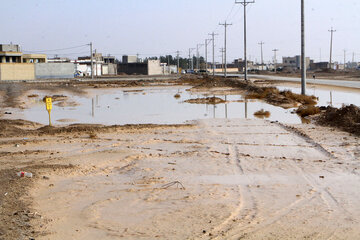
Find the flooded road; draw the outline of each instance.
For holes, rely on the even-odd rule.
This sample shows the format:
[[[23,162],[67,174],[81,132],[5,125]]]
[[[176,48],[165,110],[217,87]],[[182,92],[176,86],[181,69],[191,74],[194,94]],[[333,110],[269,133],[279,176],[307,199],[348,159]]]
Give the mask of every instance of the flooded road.
[[[189,87],[149,87],[141,88],[101,89],[88,89],[86,94],[79,94],[64,91],[59,93],[68,97],[67,101],[59,103],[55,102],[51,113],[52,123],[55,124],[83,123],[119,125],[128,124],[178,124],[197,119],[207,119],[214,118],[233,119],[237,118],[244,119],[255,119],[254,113],[262,109],[270,112],[269,120],[285,123],[295,124],[305,122],[299,116],[291,113],[294,109],[285,109],[268,104],[259,100],[245,100],[244,96],[240,95],[213,95],[195,94],[189,91]],[[26,99],[28,108],[22,109],[14,109],[10,108],[6,110],[14,113],[8,117],[14,118],[20,118],[44,124],[48,124],[48,115],[42,98],[47,95],[51,95],[49,91],[30,91],[28,94],[38,94],[39,97]],[[319,97],[319,106],[325,106],[332,105],[339,108],[343,104],[360,104],[360,93],[342,90],[332,90],[324,88],[308,87],[308,93]],[[195,104],[185,103],[184,101],[189,99],[209,97],[215,96],[227,101],[226,103],[214,105],[210,104]],[[300,93],[300,88],[279,86],[279,90],[289,89],[296,93]],[[173,97],[177,94],[181,96],[177,98]]]

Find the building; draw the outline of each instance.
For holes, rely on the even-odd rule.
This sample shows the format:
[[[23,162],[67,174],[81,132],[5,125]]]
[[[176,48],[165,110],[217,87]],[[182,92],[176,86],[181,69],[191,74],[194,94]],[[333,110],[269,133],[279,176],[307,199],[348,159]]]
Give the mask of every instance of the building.
[[[237,67],[239,72],[244,72],[245,70],[245,62],[244,60],[240,58],[241,59],[235,59],[234,62],[235,66]],[[248,60],[247,63],[247,67],[248,71],[255,69],[254,68],[254,62]]]
[[[100,53],[95,52],[93,55],[93,68],[94,76],[111,75],[117,75],[117,69],[116,58],[113,56],[104,56]],[[87,56],[83,57],[78,57],[78,60],[75,61],[76,65],[76,70],[83,76],[91,76],[92,69],[91,68],[91,58],[90,56]]]
[[[7,44],[0,44],[0,80],[28,80],[43,79],[66,78],[74,78],[74,63],[48,63],[46,54],[23,54],[20,50],[19,45]]]
[[[319,70],[328,69],[329,67],[329,62],[320,62],[314,63],[316,62],[311,61],[310,66],[310,70]]]
[[[46,63],[47,61],[47,55],[43,54],[23,54],[22,57],[22,62],[25,63]]]
[[[139,62],[138,59],[138,57],[136,56],[131,56],[125,55],[123,56],[122,57],[122,63],[126,64],[129,63],[135,63]]]
[[[123,73],[130,75],[136,74],[141,75],[159,75],[170,74],[171,70],[170,72],[167,67],[160,63],[160,60],[148,60],[147,62],[139,63],[140,62],[126,63],[122,62],[117,65],[118,74],[125,74]],[[123,59],[124,61],[124,56]]]
[[[48,57],[47,62],[52,63],[67,63],[72,61],[68,58],[55,57],[53,58],[49,58]]]
[[[285,67],[297,69],[300,69],[301,67],[301,56],[299,55],[292,57],[283,57],[283,61],[282,66]],[[309,69],[310,67],[310,58],[308,57],[306,57],[306,68]]]
[[[0,44],[0,63],[21,63],[22,61],[22,53],[19,45],[9,44]]]

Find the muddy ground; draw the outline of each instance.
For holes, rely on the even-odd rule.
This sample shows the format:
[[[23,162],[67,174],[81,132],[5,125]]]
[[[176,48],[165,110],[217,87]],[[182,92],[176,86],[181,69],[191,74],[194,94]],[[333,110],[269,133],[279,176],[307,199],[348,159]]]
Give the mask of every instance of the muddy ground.
[[[356,200],[350,196],[354,188],[339,185],[332,188],[333,180],[344,174],[349,174],[351,179],[358,178],[360,168],[358,158],[360,154],[358,132],[351,131],[360,124],[357,119],[350,120],[352,128],[341,126],[341,121],[329,127],[309,125],[286,126],[259,120],[251,122],[227,122],[226,129],[220,128],[221,122],[195,123],[191,125],[133,125],[117,126],[85,125],[79,124],[60,127],[50,127],[22,120],[4,120],[0,121],[0,217],[0,239],[63,239],[68,238],[89,239],[89,232],[102,239],[126,238],[135,239],[141,238],[184,238],[212,239],[233,238],[256,239],[263,237],[285,238],[302,237],[322,239],[342,237],[346,239],[359,235],[360,210],[347,204]],[[206,79],[187,77],[177,81],[121,81],[53,83],[28,83],[0,84],[1,107],[26,107],[26,102],[19,101],[31,90],[49,90],[55,93],[60,89],[85,94],[86,88],[107,88],[137,86],[193,85],[193,91],[240,91],[257,96],[273,104],[282,106],[307,104],[307,100],[299,99],[291,94],[277,91],[265,84],[258,85],[241,82],[236,79]],[[95,178],[115,177],[119,173],[130,178],[121,180],[121,186],[135,186],[108,190],[128,193],[129,200],[120,203],[132,204],[138,196],[149,205],[140,202],[139,209],[146,213],[148,208],[168,208],[172,215],[154,211],[155,215],[148,216],[155,222],[142,222],[137,218],[129,226],[119,229],[111,221],[122,221],[116,218],[109,220],[108,225],[91,210],[85,214],[89,219],[88,225],[80,224],[83,219],[68,219],[71,226],[66,227],[61,219],[70,214],[71,198],[77,199],[76,189],[66,189],[63,184],[70,178],[77,187],[81,187],[80,195],[85,198],[89,193],[80,182],[92,185]],[[306,184],[302,185],[301,181],[294,181],[298,191],[290,191],[291,197],[283,193],[292,188],[280,180],[274,184],[256,185],[225,185],[220,182],[195,184],[190,181],[202,176],[201,169],[212,175],[226,176],[236,174],[248,176],[262,173],[262,169],[266,169],[265,173],[277,177],[279,172],[294,171],[296,176],[300,171]],[[274,159],[277,150],[264,141],[266,134],[272,134],[270,141],[277,141],[280,136],[289,136],[294,142],[295,149],[302,157],[296,158],[281,145],[277,146],[284,152]],[[336,110],[325,110],[319,118],[325,126],[340,114]],[[15,175],[19,171],[28,171],[34,173],[34,178],[20,178]],[[117,202],[122,195],[100,200],[109,212],[107,202]],[[250,131],[254,140],[238,138],[246,129]],[[228,159],[228,167],[223,171],[217,168],[223,164],[221,158]],[[273,204],[270,198],[283,199],[278,206]],[[121,214],[141,216],[141,212],[125,212]],[[66,208],[56,209],[51,201]],[[49,193],[60,198],[49,200]],[[309,152],[301,152],[305,145],[309,148]],[[161,190],[168,185],[171,192]],[[223,135],[227,131],[235,137]],[[323,224],[323,218],[328,219],[328,224]],[[236,165],[239,173],[232,172]],[[153,230],[153,224],[157,224],[157,230]],[[246,146],[241,152],[239,146]],[[359,111],[355,108],[347,111]],[[188,163],[189,158],[195,164]],[[240,203],[234,200],[240,197]],[[306,208],[307,214],[301,214]],[[176,199],[181,199],[179,206]],[[68,201],[60,201],[65,197]],[[320,215],[316,208],[321,209]],[[102,184],[107,184],[104,178]],[[263,159],[271,161],[265,163]],[[318,181],[325,178],[325,182]]]

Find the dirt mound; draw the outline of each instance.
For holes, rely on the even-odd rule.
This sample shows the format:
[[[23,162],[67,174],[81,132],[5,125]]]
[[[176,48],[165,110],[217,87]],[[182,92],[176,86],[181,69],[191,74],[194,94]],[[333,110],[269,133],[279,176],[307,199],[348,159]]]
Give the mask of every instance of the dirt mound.
[[[270,117],[271,113],[268,111],[264,111],[266,110],[262,109],[254,113],[254,116],[261,119],[268,118]]]
[[[65,133],[86,133],[88,134],[96,132],[122,131],[133,131],[146,129],[165,128],[193,127],[193,125],[189,124],[172,124],[167,125],[149,124],[139,124],[117,125],[107,126],[99,124],[73,124],[66,126],[62,126],[58,127],[54,126],[46,126],[36,123],[28,121],[22,120],[10,120],[0,119],[0,137],[27,137],[37,135],[39,136],[44,135],[53,135]]]
[[[212,105],[219,104],[227,102],[226,101],[220,98],[216,97],[207,97],[209,98],[204,98],[190,99],[185,101],[186,103],[197,104],[214,104]]]
[[[316,119],[317,123],[321,124],[322,125],[335,127],[353,134],[360,135],[360,108],[354,105],[348,105],[350,106],[345,106],[339,109],[331,107],[327,107],[326,111],[322,113],[320,117]]]

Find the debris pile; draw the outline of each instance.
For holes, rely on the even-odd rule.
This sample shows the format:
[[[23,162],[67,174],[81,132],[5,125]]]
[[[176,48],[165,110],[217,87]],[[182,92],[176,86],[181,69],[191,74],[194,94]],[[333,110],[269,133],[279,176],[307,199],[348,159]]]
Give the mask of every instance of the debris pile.
[[[329,106],[326,109],[316,120],[320,125],[336,127],[344,131],[358,135],[360,135],[360,108],[352,104],[353,105],[344,106],[341,108],[337,109]]]

